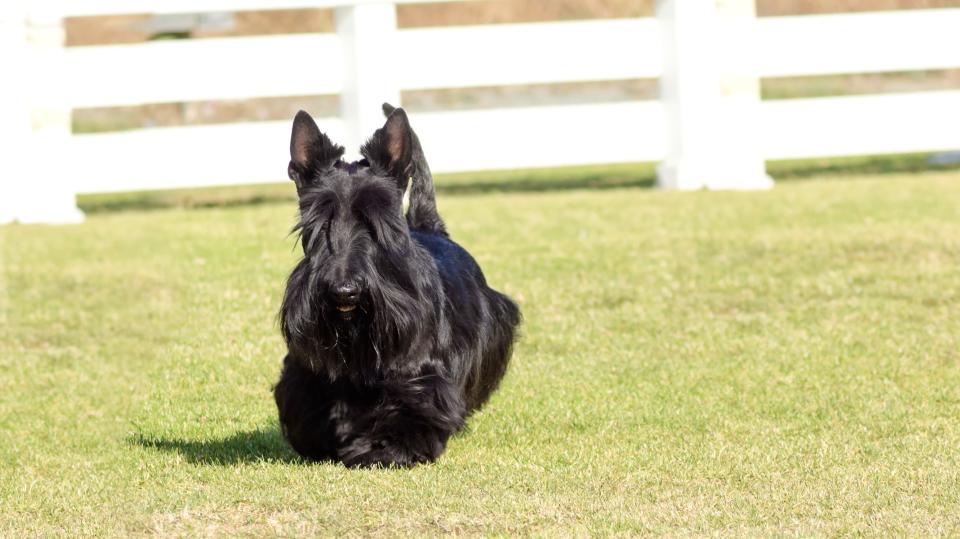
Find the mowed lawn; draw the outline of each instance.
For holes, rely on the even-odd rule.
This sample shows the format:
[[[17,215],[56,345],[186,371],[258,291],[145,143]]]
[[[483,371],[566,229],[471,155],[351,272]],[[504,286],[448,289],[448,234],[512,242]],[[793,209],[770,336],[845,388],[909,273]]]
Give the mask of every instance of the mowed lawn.
[[[786,182],[763,193],[672,193],[633,188],[441,196],[440,206],[455,238],[474,253],[494,286],[517,298],[525,314],[523,333],[503,387],[436,464],[405,470],[360,470],[301,461],[282,443],[270,393],[285,349],[275,320],[285,278],[298,255],[292,236],[294,204],[97,213],[78,227],[11,226],[3,228],[3,348],[0,357],[0,536],[255,535],[635,535],[957,535],[960,531],[960,172]]]

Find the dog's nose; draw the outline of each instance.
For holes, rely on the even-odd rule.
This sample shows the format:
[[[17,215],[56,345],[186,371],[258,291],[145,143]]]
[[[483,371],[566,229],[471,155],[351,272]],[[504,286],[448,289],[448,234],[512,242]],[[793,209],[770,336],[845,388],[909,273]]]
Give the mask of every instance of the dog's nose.
[[[358,302],[360,294],[360,289],[357,283],[352,282],[337,285],[333,287],[332,292],[335,300],[340,304],[353,304]]]

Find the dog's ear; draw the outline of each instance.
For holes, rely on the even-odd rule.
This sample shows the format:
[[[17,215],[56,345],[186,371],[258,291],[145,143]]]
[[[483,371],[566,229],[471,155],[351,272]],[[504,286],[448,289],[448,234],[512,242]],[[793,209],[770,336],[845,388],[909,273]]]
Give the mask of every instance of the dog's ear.
[[[288,167],[288,175],[296,184],[299,189],[314,181],[317,175],[331,166],[344,154],[344,148],[335,144],[323,133],[319,129],[312,117],[306,112],[302,110],[296,114],[293,124],[290,146],[291,160]]]
[[[414,136],[405,112],[402,108],[395,108],[385,103],[383,107],[384,113],[389,115],[383,127],[375,131],[374,135],[361,147],[361,154],[379,171],[396,179],[398,188],[402,192],[406,190],[407,182],[410,175],[414,144]]]
[[[397,182],[398,189],[403,192],[407,189],[408,177],[410,185],[409,198],[410,204],[406,214],[407,220],[411,227],[435,232],[443,235],[447,235],[444,223],[437,210],[434,184],[431,172],[418,137],[407,122],[402,109],[398,109],[387,103],[383,103],[382,108],[384,114],[388,119],[383,131],[389,135],[391,122],[404,125],[406,129],[398,129],[403,135],[401,144],[404,151],[397,153],[403,165],[401,174],[392,174]],[[380,159],[388,162],[393,156],[388,150]],[[375,135],[368,145],[380,142]],[[375,148],[370,148],[372,154]]]

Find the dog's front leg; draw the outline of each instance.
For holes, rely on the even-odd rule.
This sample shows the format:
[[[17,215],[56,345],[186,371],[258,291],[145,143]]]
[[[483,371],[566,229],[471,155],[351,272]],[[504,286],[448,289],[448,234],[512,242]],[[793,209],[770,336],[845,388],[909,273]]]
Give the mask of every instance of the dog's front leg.
[[[348,466],[361,466],[406,467],[435,460],[444,450],[449,437],[463,426],[466,413],[465,405],[459,391],[449,380],[437,373],[420,374],[414,379],[385,381],[376,388],[379,394],[374,405],[367,407],[354,418],[353,435],[339,450],[340,459]]]
[[[285,358],[281,377],[274,389],[274,396],[278,408],[280,424],[283,434],[295,451],[306,458],[318,461],[335,459],[336,455],[334,450],[335,444],[334,426],[331,420],[332,406],[335,402],[331,385],[325,378],[314,373],[291,355]]]

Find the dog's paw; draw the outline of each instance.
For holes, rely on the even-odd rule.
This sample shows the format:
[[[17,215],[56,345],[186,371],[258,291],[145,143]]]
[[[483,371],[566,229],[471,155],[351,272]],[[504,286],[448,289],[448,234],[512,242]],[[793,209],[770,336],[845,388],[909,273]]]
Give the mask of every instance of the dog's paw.
[[[341,459],[346,466],[357,468],[408,468],[418,464],[432,462],[437,456],[414,453],[405,448],[381,442],[370,444],[359,444],[364,447],[351,446],[341,453]]]
[[[408,468],[414,466],[417,462],[395,455],[383,452],[374,452],[361,455],[354,459],[344,461],[345,465],[352,468]]]

